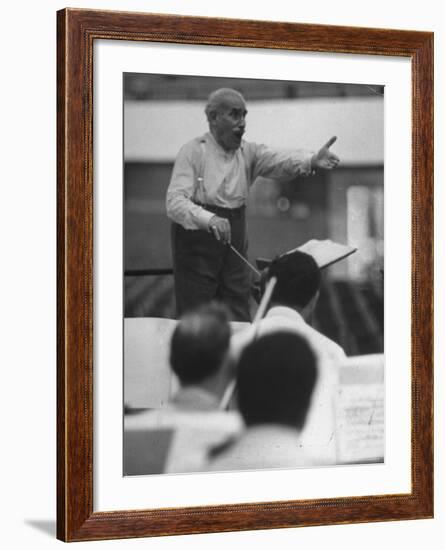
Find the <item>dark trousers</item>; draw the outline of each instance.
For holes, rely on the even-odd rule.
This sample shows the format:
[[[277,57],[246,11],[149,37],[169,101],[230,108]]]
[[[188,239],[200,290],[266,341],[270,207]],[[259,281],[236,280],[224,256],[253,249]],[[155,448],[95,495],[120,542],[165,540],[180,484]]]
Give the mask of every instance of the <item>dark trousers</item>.
[[[209,232],[202,230],[186,230],[180,224],[172,223],[172,242],[173,264],[175,280],[175,291],[178,317],[204,303],[214,300],[222,301],[229,309],[234,321],[250,321],[249,302],[251,279],[249,269],[230,247],[221,243]],[[231,243],[245,258],[247,253],[247,240],[245,214],[245,207],[232,210],[223,208],[205,206],[205,208],[229,220],[231,227]]]

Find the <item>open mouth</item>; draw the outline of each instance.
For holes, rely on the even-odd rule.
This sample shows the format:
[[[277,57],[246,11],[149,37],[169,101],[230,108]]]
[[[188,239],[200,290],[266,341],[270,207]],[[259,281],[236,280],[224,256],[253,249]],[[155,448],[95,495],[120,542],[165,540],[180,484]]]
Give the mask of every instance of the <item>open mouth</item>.
[[[234,132],[233,132],[235,136],[239,139],[241,139],[244,133],[244,130],[234,130]]]

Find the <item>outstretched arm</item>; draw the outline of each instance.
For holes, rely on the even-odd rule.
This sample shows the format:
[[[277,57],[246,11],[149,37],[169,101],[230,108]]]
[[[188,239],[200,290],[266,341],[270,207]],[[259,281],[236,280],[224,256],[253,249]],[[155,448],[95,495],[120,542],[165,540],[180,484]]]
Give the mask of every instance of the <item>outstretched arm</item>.
[[[251,173],[251,181],[253,182],[257,176],[261,176],[274,179],[291,178],[298,176],[307,176],[316,170],[321,169],[327,170],[335,168],[339,162],[338,156],[331,152],[329,148],[335,143],[338,137],[334,136],[319,150],[315,153],[303,150],[295,150],[275,149],[259,144],[248,144],[253,152],[253,169]]]

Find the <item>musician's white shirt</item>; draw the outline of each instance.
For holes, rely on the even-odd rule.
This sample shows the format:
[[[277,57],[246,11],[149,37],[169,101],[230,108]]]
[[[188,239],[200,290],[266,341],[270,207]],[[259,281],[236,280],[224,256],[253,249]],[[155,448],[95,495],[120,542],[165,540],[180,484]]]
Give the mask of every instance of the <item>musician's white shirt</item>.
[[[315,461],[327,464],[336,464],[337,453],[336,448],[334,398],[338,389],[338,363],[345,359],[346,355],[341,347],[306,323],[302,316],[296,310],[283,306],[277,306],[270,309],[264,318],[259,323],[257,327],[252,325],[246,329],[233,335],[231,345],[231,352],[234,357],[238,357],[244,347],[255,337],[276,331],[285,330],[295,331],[306,338],[317,358],[318,377],[305,427],[301,434],[301,441],[305,454]]]

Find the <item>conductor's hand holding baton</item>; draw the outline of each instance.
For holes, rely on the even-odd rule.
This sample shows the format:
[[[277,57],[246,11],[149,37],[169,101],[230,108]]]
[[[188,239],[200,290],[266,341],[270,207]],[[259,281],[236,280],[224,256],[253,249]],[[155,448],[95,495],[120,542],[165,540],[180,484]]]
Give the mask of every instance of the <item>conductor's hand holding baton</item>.
[[[209,222],[209,228],[210,232],[214,235],[216,239],[224,244],[230,244],[231,240],[231,229],[229,221],[216,215],[214,215]]]

